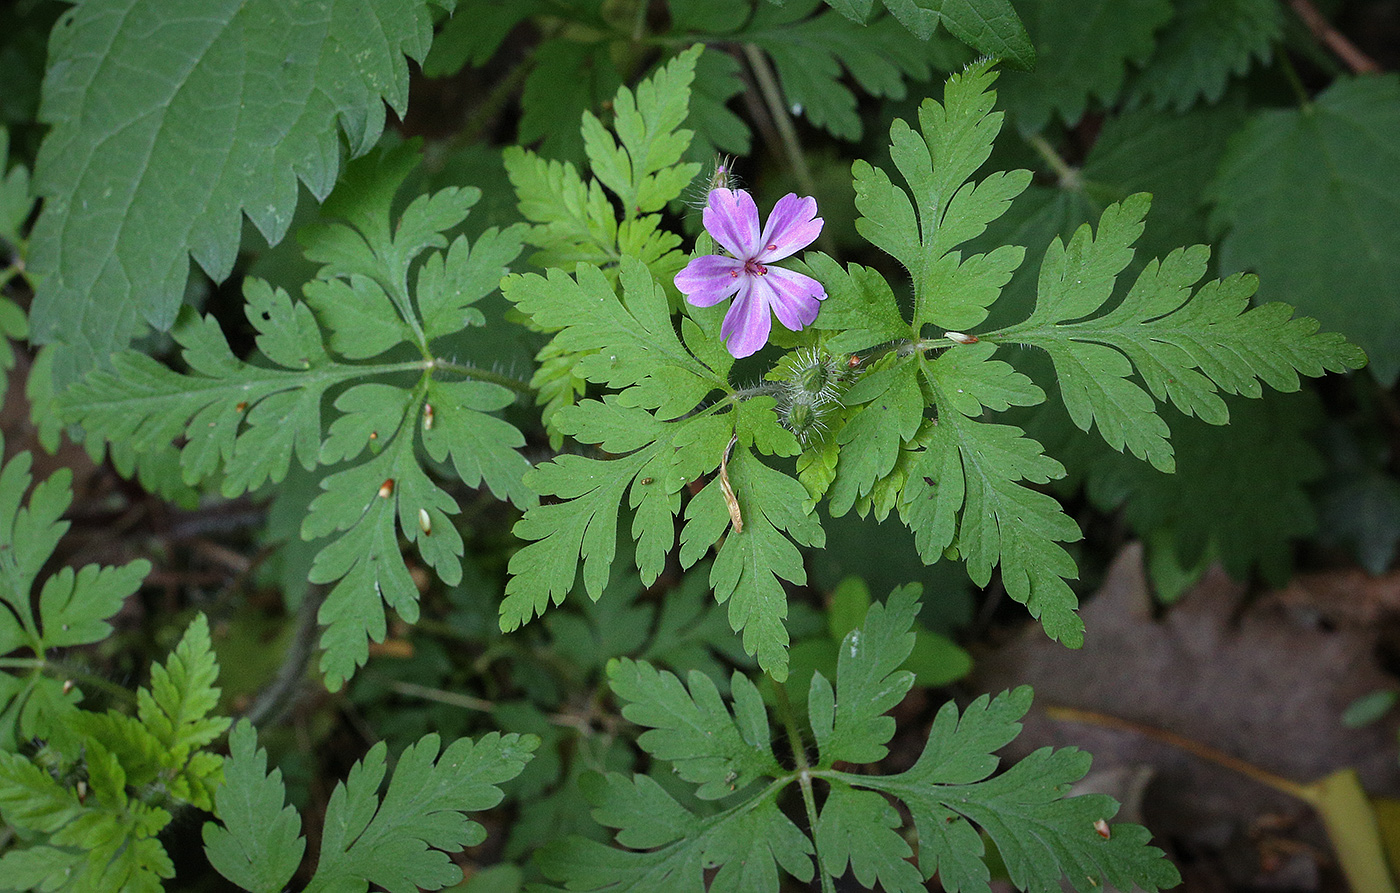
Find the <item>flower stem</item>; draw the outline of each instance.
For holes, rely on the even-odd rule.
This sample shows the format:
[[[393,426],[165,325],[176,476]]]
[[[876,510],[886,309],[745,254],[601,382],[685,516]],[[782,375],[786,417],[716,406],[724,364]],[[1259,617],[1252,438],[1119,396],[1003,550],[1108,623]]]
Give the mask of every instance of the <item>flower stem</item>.
[[[745,42],[741,47],[780,136],[783,148],[795,177],[801,189],[809,195],[816,196],[816,185],[803,153],[790,112],[784,101],[774,72],[767,59],[757,45]],[[835,242],[824,228],[817,240],[820,249],[831,256],[836,256]]]
[[[1083,183],[1079,171],[1067,162],[1056,150],[1043,135],[1038,133],[1023,136],[1024,141],[1040,155],[1054,172],[1058,178],[1060,188],[1074,192],[1082,191]]]

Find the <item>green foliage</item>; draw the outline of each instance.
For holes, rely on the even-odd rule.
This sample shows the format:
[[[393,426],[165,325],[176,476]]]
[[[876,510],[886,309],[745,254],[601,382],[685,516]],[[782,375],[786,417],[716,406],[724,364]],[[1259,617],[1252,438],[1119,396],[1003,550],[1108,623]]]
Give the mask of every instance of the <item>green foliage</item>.
[[[920,39],[928,40],[940,23],[959,39],[982,54],[1002,59],[1020,68],[1031,68],[1036,62],[1036,54],[1024,27],[1009,0],[941,0],[931,3],[924,3],[917,0],[882,0],[891,14]],[[853,21],[864,22],[869,18],[875,0],[827,0],[828,4]]]
[[[64,468],[34,488],[27,505],[23,500],[31,482],[32,455],[23,452],[5,464],[0,473],[0,603],[0,656],[17,658],[0,669],[0,752],[13,751],[20,740],[64,736],[82,691],[64,683],[64,666],[57,662],[61,649],[103,641],[112,631],[108,622],[151,570],[149,562],[141,559],[119,568],[88,565],[77,571],[65,567],[46,579],[35,598],[34,583],[69,525],[60,519],[71,503],[71,473]],[[34,655],[29,661],[17,657],[23,648]]]
[[[1109,884],[1153,891],[1180,883],[1176,871],[1139,826],[1118,824],[1105,839],[1094,823],[1112,818],[1119,805],[1106,795],[1064,796],[1088,768],[1088,756],[1073,749],[1042,750],[993,778],[999,761],[992,753],[1015,738],[1030,701],[1029,688],[975,700],[961,715],[951,702],[939,712],[920,758],[911,769],[891,776],[836,768],[836,763],[875,763],[884,757],[896,723],[884,714],[905,696],[913,675],[898,669],[912,651],[919,589],[906,586],[869,610],[862,625],[848,633],[840,645],[835,687],[820,674],[813,674],[807,714],[818,757],[809,765],[802,742],[792,742],[801,769],[785,771],[772,753],[769,717],[756,690],[743,675],[732,677],[732,706],[721,700],[709,678],[692,673],[688,688],[675,676],[643,662],[617,661],[609,673],[625,717],[645,728],[638,743],[656,759],[668,761],[700,798],[721,800],[722,811],[698,815],[647,776],[596,775],[588,788],[597,822],[617,830],[618,849],[578,837],[550,843],[538,860],[546,875],[571,891],[705,890],[756,893],[779,890],[779,869],[809,883],[815,871],[838,878],[850,867],[861,884],[903,891],[920,890],[936,870],[948,890],[989,890],[978,827],[993,840],[1018,888],[1057,890],[1063,875],[1081,891]],[[779,797],[792,786],[801,787],[812,827],[801,829],[778,808]],[[903,802],[913,819],[921,853],[917,866],[908,861],[913,852],[898,832],[900,821],[888,797]],[[814,782],[826,789],[818,812]]]
[[[401,753],[386,787],[386,746],[379,742],[353,767],[346,781],[337,786],[329,801],[316,871],[305,891],[365,891],[374,883],[396,893],[425,889],[434,890],[460,883],[461,873],[447,854],[482,842],[487,834],[481,825],[466,818],[466,814],[494,807],[503,797],[499,784],[518,776],[539,743],[533,736],[491,734],[478,740],[458,739],[442,750],[439,735],[429,734]],[[202,830],[210,861],[222,875],[253,893],[277,893],[290,881],[305,847],[294,808],[283,805],[286,793],[279,771],[266,772],[266,752],[258,748],[252,725],[242,721],[231,736],[225,781],[216,798],[215,813],[221,824],[207,822]]]
[[[993,356],[997,342],[1033,345],[1046,350],[1055,364],[1061,396],[1077,426],[1097,425],[1109,446],[1149,459],[1164,471],[1173,467],[1166,425],[1156,413],[1154,398],[1219,425],[1229,417],[1217,391],[1258,397],[1262,382],[1284,391],[1297,390],[1300,376],[1359,367],[1365,359],[1361,351],[1280,304],[1247,309],[1256,280],[1237,276],[1190,291],[1205,273],[1206,248],[1183,249],[1147,264],[1131,290],[1113,305],[1117,275],[1130,263],[1149,201],[1143,195],[1105,209],[1096,237],[1086,224],[1066,246],[1056,239],[1042,263],[1036,307],[1024,322],[983,335],[980,343],[959,331],[927,339],[925,325],[969,330],[981,322],[1021,259],[1021,250],[1007,247],[965,257],[956,247],[980,234],[1030,181],[1027,173],[992,174],[976,184],[967,180],[989,155],[1001,116],[990,112],[992,74],[981,64],[950,80],[943,106],[928,100],[919,111],[921,134],[897,120],[891,128],[892,159],[911,189],[907,194],[881,169],[855,162],[859,230],[908,269],[914,286],[912,321],[906,322],[890,288],[874,272],[817,258],[808,267],[829,283],[830,297],[816,325],[836,332],[827,345],[838,350],[862,350],[892,341],[912,346],[885,354],[843,398],[848,414],[834,432],[840,452],[829,488],[833,514],[876,506],[858,501],[884,485],[892,491],[927,563],[952,548],[966,560],[973,581],[984,586],[998,564],[1008,593],[1028,606],[1052,637],[1073,645],[1083,640],[1074,595],[1065,582],[1078,572],[1060,543],[1077,540],[1080,532],[1052,498],[1032,488],[1065,475],[1063,467],[1017,427],[984,422],[982,413],[1041,403],[1046,395],[1025,376]],[[935,423],[923,418],[928,402],[940,409]]]
[[[1212,219],[1221,236],[1221,267],[1228,271],[1247,269],[1261,276],[1261,296],[1294,304],[1329,327],[1344,332],[1374,356],[1373,374],[1388,387],[1400,376],[1400,320],[1393,297],[1400,289],[1400,206],[1394,178],[1383,174],[1400,161],[1400,75],[1393,74],[1362,78],[1340,78],[1304,108],[1257,111],[1233,141],[1210,190],[1216,207]]]
[[[0,815],[27,842],[0,855],[0,889],[116,893],[162,890],[161,880],[174,877],[174,866],[157,836],[173,819],[172,811],[187,804],[205,810],[212,808],[212,792],[222,782],[224,758],[206,749],[229,726],[229,719],[210,715],[218,700],[217,669],[204,616],[197,616],[165,664],[153,667],[150,687],[138,689],[136,718],[114,710],[101,715],[72,709],[64,719],[69,728],[55,732],[33,761],[17,753],[0,752]]]
[[[596,444],[617,459],[565,455],[535,468],[525,479],[539,494],[561,499],[529,510],[514,532],[531,543],[511,558],[511,577],[501,609],[501,627],[509,632],[564,598],[574,586],[580,562],[585,590],[595,599],[602,594],[616,550],[617,518],[625,496],[635,514],[632,528],[637,566],[647,584],[656,580],[675,541],[674,526],[683,486],[715,471],[728,454],[726,471],[741,520],[722,545],[710,576],[719,601],[729,601],[731,625],[745,631],[745,648],[769,671],[781,677],[786,664],[785,597],[777,578],[805,582],[801,558],[788,536],[801,545],[819,545],[824,537],[814,516],[800,510],[802,491],[797,481],[759,461],[753,454],[795,455],[796,441],[771,412],[772,401],[722,401],[700,406],[714,390],[735,393],[726,376],[732,359],[693,322],[683,327],[685,342],[674,331],[666,296],[642,262],[626,257],[621,266],[621,300],[600,270],[580,264],[576,278],[558,273],[512,277],[504,285],[506,295],[539,326],[561,329],[555,340],[561,350],[581,355],[576,369],[583,378],[619,390],[602,400],[588,400],[560,412],[559,429],[581,443]],[[734,517],[716,477],[690,502],[682,535],[681,564],[691,567],[724,535]]]
[[[324,625],[322,669],[336,688],[366,659],[368,640],[385,636],[384,602],[410,621],[416,617],[418,593],[400,553],[399,535],[415,543],[422,558],[449,584],[460,579],[461,538],[448,517],[458,511],[457,501],[428,475],[424,456],[450,465],[466,486],[486,485],[496,496],[529,507],[536,499],[520,482],[527,464],[516,450],[524,440],[512,425],[492,415],[515,399],[496,375],[443,356],[436,343],[465,326],[485,323],[475,303],[492,291],[520,248],[517,230],[488,229],[473,242],[443,235],[459,225],[479,196],[478,190],[451,188],[414,200],[394,219],[390,203],[416,161],[411,145],[353,163],[342,186],[322,209],[326,219],[302,233],[308,258],[323,265],[298,302],[257,279],[245,284],[246,311],[261,357],[243,362],[233,355],[215,319],[187,313],[174,333],[190,371],[179,374],[144,354],[129,350],[112,358],[113,371],[99,371],[65,393],[60,405],[94,442],[107,441],[139,453],[168,449],[173,439],[184,438],[178,457],[184,481],[193,485],[221,473],[221,492],[231,497],[285,479],[294,457],[306,469],[331,468],[300,529],[304,540],[330,537],[312,564],[311,582],[335,584],[320,612]],[[335,408],[327,426],[321,414],[325,402]]]
[[[187,16],[164,0],[101,0],[74,8],[55,33],[39,119],[53,127],[36,163],[34,188],[46,201],[33,235],[32,264],[41,284],[33,307],[35,340],[65,345],[55,371],[65,383],[100,365],[150,324],[168,330],[183,300],[191,256],[216,281],[230,274],[239,244],[241,212],[274,244],[287,232],[301,182],[319,199],[329,194],[339,172],[342,128],[354,156],[370,150],[385,126],[385,100],[401,115],[407,103],[408,69],[404,55],[422,60],[432,39],[427,0],[334,1],[302,14],[272,0],[216,5],[186,1]]]
[[[1267,63],[1282,32],[1283,12],[1280,4],[1266,0],[1177,0],[1174,16],[1157,37],[1157,46],[1140,71],[1130,79],[1130,96],[1159,110],[1171,107],[1183,112],[1201,99],[1213,103],[1220,99],[1231,75],[1241,75],[1247,72],[1256,60]]]
[[[1008,72],[1002,80],[1002,100],[1021,131],[1041,131],[1054,117],[1071,126],[1078,123],[1092,100],[1107,104],[1115,103],[1128,75],[1130,63],[1144,64],[1154,51],[1155,32],[1173,16],[1171,0],[1099,0],[1078,4],[1072,16],[1055,0],[1025,0],[1016,4],[1037,49],[1035,70],[1028,72]]]

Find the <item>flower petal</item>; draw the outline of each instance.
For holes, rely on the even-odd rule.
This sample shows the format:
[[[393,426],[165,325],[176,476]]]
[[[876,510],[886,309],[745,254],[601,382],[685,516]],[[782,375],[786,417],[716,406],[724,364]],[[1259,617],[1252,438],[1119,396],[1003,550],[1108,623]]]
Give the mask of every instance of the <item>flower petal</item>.
[[[759,239],[759,219],[757,207],[747,191],[718,188],[710,191],[703,215],[704,228],[724,248],[737,258],[744,260],[753,258],[761,246]]]
[[[744,280],[745,286],[727,312],[721,328],[721,338],[725,341],[730,354],[737,358],[743,358],[754,354],[766,344],[771,329],[771,316],[767,302],[751,286],[753,277]]]
[[[763,263],[784,259],[812,243],[823,229],[824,220],[815,216],[817,211],[817,201],[811,197],[798,198],[794,193],[789,193],[777,202],[770,215],[762,233],[758,260]]]
[[[746,276],[742,261],[719,255],[706,255],[694,258],[674,278],[675,285],[686,296],[689,303],[701,307],[709,307],[735,294],[743,284]]]
[[[820,309],[820,301],[827,297],[822,285],[811,277],[783,268],[773,266],[768,268],[765,276],[755,277],[754,290],[769,303],[783,325],[791,331],[799,331],[814,321]]]

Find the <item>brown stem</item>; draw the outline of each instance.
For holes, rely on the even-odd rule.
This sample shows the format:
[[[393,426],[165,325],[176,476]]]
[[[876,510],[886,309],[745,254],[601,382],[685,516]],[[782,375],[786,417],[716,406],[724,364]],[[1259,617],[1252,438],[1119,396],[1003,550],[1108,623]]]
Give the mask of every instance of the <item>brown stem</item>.
[[[1312,803],[1312,795],[1306,786],[1269,772],[1226,753],[1173,732],[1099,712],[1067,707],[1052,706],[1045,708],[1046,715],[1053,720],[1075,722],[1126,731],[1171,745],[1195,756],[1246,776],[1264,785],[1307,802]]]
[[[1381,66],[1360,50],[1338,31],[1331,24],[1318,10],[1311,0],[1289,0],[1291,7],[1318,40],[1335,54],[1356,74],[1381,72]]]

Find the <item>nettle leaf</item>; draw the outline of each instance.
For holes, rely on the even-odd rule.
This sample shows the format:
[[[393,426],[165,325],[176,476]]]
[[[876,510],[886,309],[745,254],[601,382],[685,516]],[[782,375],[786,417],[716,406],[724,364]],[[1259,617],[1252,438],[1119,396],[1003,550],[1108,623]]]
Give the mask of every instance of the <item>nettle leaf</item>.
[[[487,831],[465,814],[495,807],[504,797],[499,785],[518,776],[540,742],[533,736],[489,734],[476,741],[462,737],[442,749],[440,736],[431,733],[406,749],[399,757],[386,787],[386,744],[378,742],[332,793],[327,810],[316,871],[306,891],[365,891],[374,883],[396,893],[425,889],[436,890],[461,882],[461,871],[447,854],[483,842]],[[225,877],[256,893],[281,891],[298,866],[305,845],[294,808],[284,805],[285,789],[278,771],[266,772],[267,753],[257,747],[253,727],[242,721],[231,736],[225,783],[217,793],[216,814],[221,824],[207,822],[202,829],[211,864]]]
[[[885,6],[896,19],[921,40],[928,40],[940,23],[957,38],[982,54],[999,58],[1026,70],[1036,65],[1036,52],[1025,29],[1009,0],[883,0]],[[858,23],[868,21],[875,0],[825,0],[829,5],[846,17]]]
[[[983,336],[990,340],[1034,345],[1045,349],[1053,360],[1065,406],[1081,430],[1095,424],[1110,447],[1128,451],[1169,473],[1175,466],[1166,423],[1156,414],[1155,398],[1214,425],[1228,422],[1228,410],[1217,391],[1258,397],[1263,383],[1284,393],[1300,388],[1299,375],[1313,376],[1362,367],[1364,353],[1337,333],[1319,333],[1316,320],[1293,317],[1292,308],[1278,303],[1249,308],[1258,279],[1240,275],[1204,284],[1193,296],[1192,289],[1205,274],[1209,251],[1205,246],[1175,250],[1165,260],[1149,262],[1118,307],[1096,317],[1113,295],[1117,277],[1133,258],[1132,245],[1141,233],[1151,197],[1140,194],[1105,209],[1096,235],[1086,223],[1068,244],[1052,242],[1042,267],[1036,308],[1025,322]],[[1137,373],[1146,390],[1130,377]]]
[[[1400,316],[1392,296],[1400,292],[1400,187],[1386,174],[1400,159],[1400,75],[1339,78],[1304,109],[1257,111],[1231,143],[1208,194],[1215,204],[1212,221],[1222,236],[1220,264],[1223,271],[1251,270],[1261,276],[1260,299],[1285,301],[1330,327],[1342,332],[1372,355],[1372,372],[1387,387],[1400,376]],[[1344,265],[1334,262],[1341,255],[1350,258]]]
[[[83,424],[93,444],[105,440],[140,455],[159,452],[181,437],[180,464],[184,482],[193,485],[220,473],[222,493],[232,497],[285,479],[294,457],[308,471],[349,463],[326,478],[301,527],[303,540],[331,537],[312,565],[311,582],[334,584],[322,608],[322,669],[336,688],[368,657],[368,641],[386,635],[385,603],[411,621],[416,618],[418,593],[399,549],[400,534],[416,546],[421,557],[450,585],[460,579],[461,538],[450,520],[458,504],[425,470],[422,453],[450,463],[467,486],[486,486],[498,497],[529,507],[537,498],[521,481],[529,463],[517,452],[525,439],[512,425],[492,415],[515,399],[494,374],[438,356],[437,341],[484,319],[474,304],[492,291],[520,250],[519,229],[487,229],[475,242],[443,235],[460,224],[480,195],[479,190],[451,188],[415,199],[396,218],[390,214],[394,197],[417,161],[413,146],[408,145],[351,163],[344,182],[322,209],[326,219],[303,232],[307,257],[322,264],[318,278],[306,285],[301,303],[258,280],[248,279],[244,294],[260,357],[245,362],[234,356],[215,319],[187,312],[174,333],[190,371],[181,374],[134,350],[115,355],[112,371],[98,371],[63,395],[60,404],[70,421]],[[391,352],[407,345],[421,358],[398,361]],[[333,410],[327,427],[322,414],[327,401]]]
[[[426,0],[335,0],[305,11],[271,0],[209,3],[156,0],[102,0],[70,10],[51,47],[40,119],[53,127],[39,152],[34,187],[46,201],[32,236],[32,267],[40,284],[32,312],[36,340],[65,345],[54,371],[61,382],[79,378],[150,325],[163,330],[174,324],[188,277],[190,255],[216,281],[230,273],[240,241],[243,212],[271,244],[281,240],[291,222],[300,182],[319,199],[327,196],[339,173],[342,129],[354,156],[370,150],[383,130],[386,101],[402,116],[408,99],[408,56],[421,61],[429,48],[433,29]]]
[[[1144,64],[1155,48],[1155,32],[1173,16],[1171,0],[1091,0],[1077,5],[1072,16],[1055,0],[1024,0],[1016,5],[1038,50],[1034,71],[1005,73],[1001,86],[1001,98],[1021,131],[1036,132],[1044,129],[1054,116],[1069,125],[1077,124],[1092,100],[1112,105],[1122,90],[1130,63]]]
[[[138,560],[119,568],[88,565],[77,571],[65,567],[45,580],[35,599],[34,584],[69,523],[60,519],[71,503],[70,472],[64,468],[34,488],[26,506],[23,499],[30,486],[32,458],[26,451],[12,458],[0,471],[0,600],[6,609],[0,611],[0,658],[27,648],[40,663],[55,649],[99,642],[112,633],[108,620],[119,611],[126,598],[135,592],[151,569],[148,561]],[[14,666],[0,671],[0,751],[12,751],[18,740],[60,734],[82,692],[77,689],[65,693],[62,680],[46,675],[39,664],[26,673]]]
[[[762,48],[771,58],[787,102],[795,113],[840,139],[859,140],[863,129],[857,110],[857,97],[842,81],[844,68],[866,94],[902,99],[906,93],[905,80],[926,81],[930,74],[923,40],[908,33],[894,18],[881,17],[863,27],[853,28],[843,16],[833,12],[811,15],[821,0],[789,0],[779,7],[764,5],[756,9],[747,27],[741,33],[742,38]]]
[[[1200,100],[1213,104],[1220,99],[1231,76],[1245,74],[1256,61],[1267,63],[1271,57],[1273,44],[1282,36],[1283,12],[1279,4],[1270,0],[1178,0],[1173,18],[1158,35],[1156,48],[1140,72],[1129,80],[1130,99],[1160,110],[1169,108],[1184,111]]]
[[[840,642],[835,689],[819,673],[812,676],[809,712],[820,760],[789,770],[778,765],[769,746],[771,725],[761,696],[736,673],[731,707],[720,698],[711,681],[693,673],[688,691],[676,677],[642,662],[620,661],[610,666],[611,684],[626,717],[646,728],[638,742],[655,760],[665,760],[705,798],[725,797],[723,810],[699,816],[646,775],[585,776],[581,783],[594,805],[594,820],[616,830],[616,847],[574,837],[544,847],[537,862],[548,877],[571,891],[723,890],[738,893],[778,893],[781,869],[803,883],[813,882],[812,854],[825,874],[836,879],[850,871],[864,886],[914,893],[935,873],[949,890],[988,891],[990,878],[979,829],[994,841],[1019,889],[1057,891],[1063,877],[1083,891],[1106,885],[1155,891],[1181,882],[1174,867],[1135,824],[1107,825],[1119,805],[1106,795],[1064,796],[1088,769],[1088,756],[1074,749],[1039,751],[999,775],[996,751],[1015,739],[1031,699],[1030,687],[976,700],[961,714],[952,702],[940,709],[920,758],[910,770],[886,777],[874,766],[844,767],[883,759],[895,724],[887,714],[909,690],[913,675],[898,668],[912,650],[920,587],[911,584],[869,608],[864,621]],[[808,816],[815,814],[815,826],[803,829],[785,816],[779,798],[811,784]],[[918,841],[919,861],[914,856],[895,799],[908,809]],[[806,743],[794,740],[794,753],[803,754]],[[825,790],[818,813],[811,804]]]

